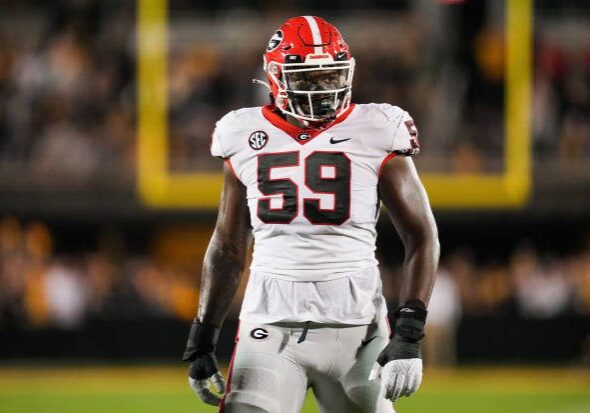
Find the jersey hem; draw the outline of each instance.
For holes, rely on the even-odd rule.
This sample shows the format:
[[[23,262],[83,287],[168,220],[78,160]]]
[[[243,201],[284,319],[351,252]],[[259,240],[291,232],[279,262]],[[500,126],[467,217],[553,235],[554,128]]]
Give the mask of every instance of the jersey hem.
[[[302,327],[307,322],[324,325],[324,327],[331,326],[338,326],[342,327],[349,326],[353,326],[368,325],[377,322],[379,318],[377,315],[360,319],[348,320],[326,319],[310,316],[311,317],[293,318],[284,318],[272,316],[254,315],[256,316],[248,315],[244,315],[240,314],[239,319],[240,321],[254,324],[289,324],[296,328],[299,323]]]
[[[251,265],[250,267],[250,271],[262,274],[272,278],[275,278],[286,281],[299,282],[317,282],[334,280],[350,276],[360,272],[372,269],[378,269],[378,263],[370,263],[372,264],[360,267],[351,267],[349,266],[344,269],[338,269],[319,271],[314,270],[316,269],[294,270],[270,269],[263,267]]]

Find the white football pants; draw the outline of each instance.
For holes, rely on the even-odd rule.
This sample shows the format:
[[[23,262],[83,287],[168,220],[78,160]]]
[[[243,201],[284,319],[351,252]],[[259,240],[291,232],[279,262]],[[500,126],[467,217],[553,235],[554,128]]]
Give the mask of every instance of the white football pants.
[[[389,327],[385,320],[377,324],[350,327],[318,325],[310,325],[302,342],[303,324],[253,324],[241,321],[228,379],[227,392],[220,411],[224,413],[300,413],[307,390],[312,389],[321,413],[394,413],[392,403],[379,395],[379,384],[368,380],[370,371],[379,354],[389,340]]]

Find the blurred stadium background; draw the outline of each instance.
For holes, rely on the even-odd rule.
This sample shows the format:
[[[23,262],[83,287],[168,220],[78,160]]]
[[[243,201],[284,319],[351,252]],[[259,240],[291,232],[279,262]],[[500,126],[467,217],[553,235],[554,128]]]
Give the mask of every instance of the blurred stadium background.
[[[109,0],[0,0],[0,412],[119,412],[209,411],[190,394],[180,360],[189,321],[196,311],[200,265],[214,222],[221,162],[209,157],[209,137],[216,120],[231,109],[267,103],[266,90],[251,84],[251,78],[262,78],[261,55],[267,40],[281,21],[295,14],[317,14],[340,26],[357,60],[353,97],[358,102],[389,102],[409,110],[421,131],[422,153],[415,159],[433,197],[442,245],[441,265],[431,305],[425,349],[426,373],[423,390],[398,405],[398,412],[590,412],[590,3],[583,0],[339,0],[311,1],[159,0],[117,1]],[[394,307],[402,248],[387,218],[379,222],[380,257],[387,298]],[[224,328],[219,349],[221,360],[228,361],[237,322],[238,298]],[[515,178],[499,190],[488,179],[508,174]],[[306,412],[315,412],[310,400]]]

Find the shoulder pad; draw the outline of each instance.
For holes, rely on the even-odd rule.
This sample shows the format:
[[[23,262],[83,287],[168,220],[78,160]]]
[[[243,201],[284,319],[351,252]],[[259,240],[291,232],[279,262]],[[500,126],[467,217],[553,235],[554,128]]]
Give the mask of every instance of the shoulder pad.
[[[260,108],[243,108],[232,111],[223,116],[216,124],[212,137],[211,146],[211,154],[216,157],[224,158],[228,158],[235,154],[237,150],[234,137],[240,133],[243,129],[247,120],[246,118],[254,112],[252,111]]]
[[[398,124],[402,117],[404,112],[400,107],[396,106],[386,103],[381,103],[379,104],[372,104],[376,110],[380,112],[385,116],[388,121],[393,123]]]
[[[409,156],[419,153],[418,131],[411,116],[401,108],[387,103],[370,103],[362,106],[365,111],[365,115],[375,127],[382,129],[385,142],[385,149],[388,153],[392,153]]]

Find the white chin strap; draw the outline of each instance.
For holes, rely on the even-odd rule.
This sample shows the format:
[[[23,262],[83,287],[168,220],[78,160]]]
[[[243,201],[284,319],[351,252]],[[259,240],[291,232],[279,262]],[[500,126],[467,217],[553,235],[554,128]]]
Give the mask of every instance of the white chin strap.
[[[268,83],[258,79],[252,79],[252,83],[255,84],[259,84],[263,86],[265,86],[270,90],[271,90],[271,86]]]

